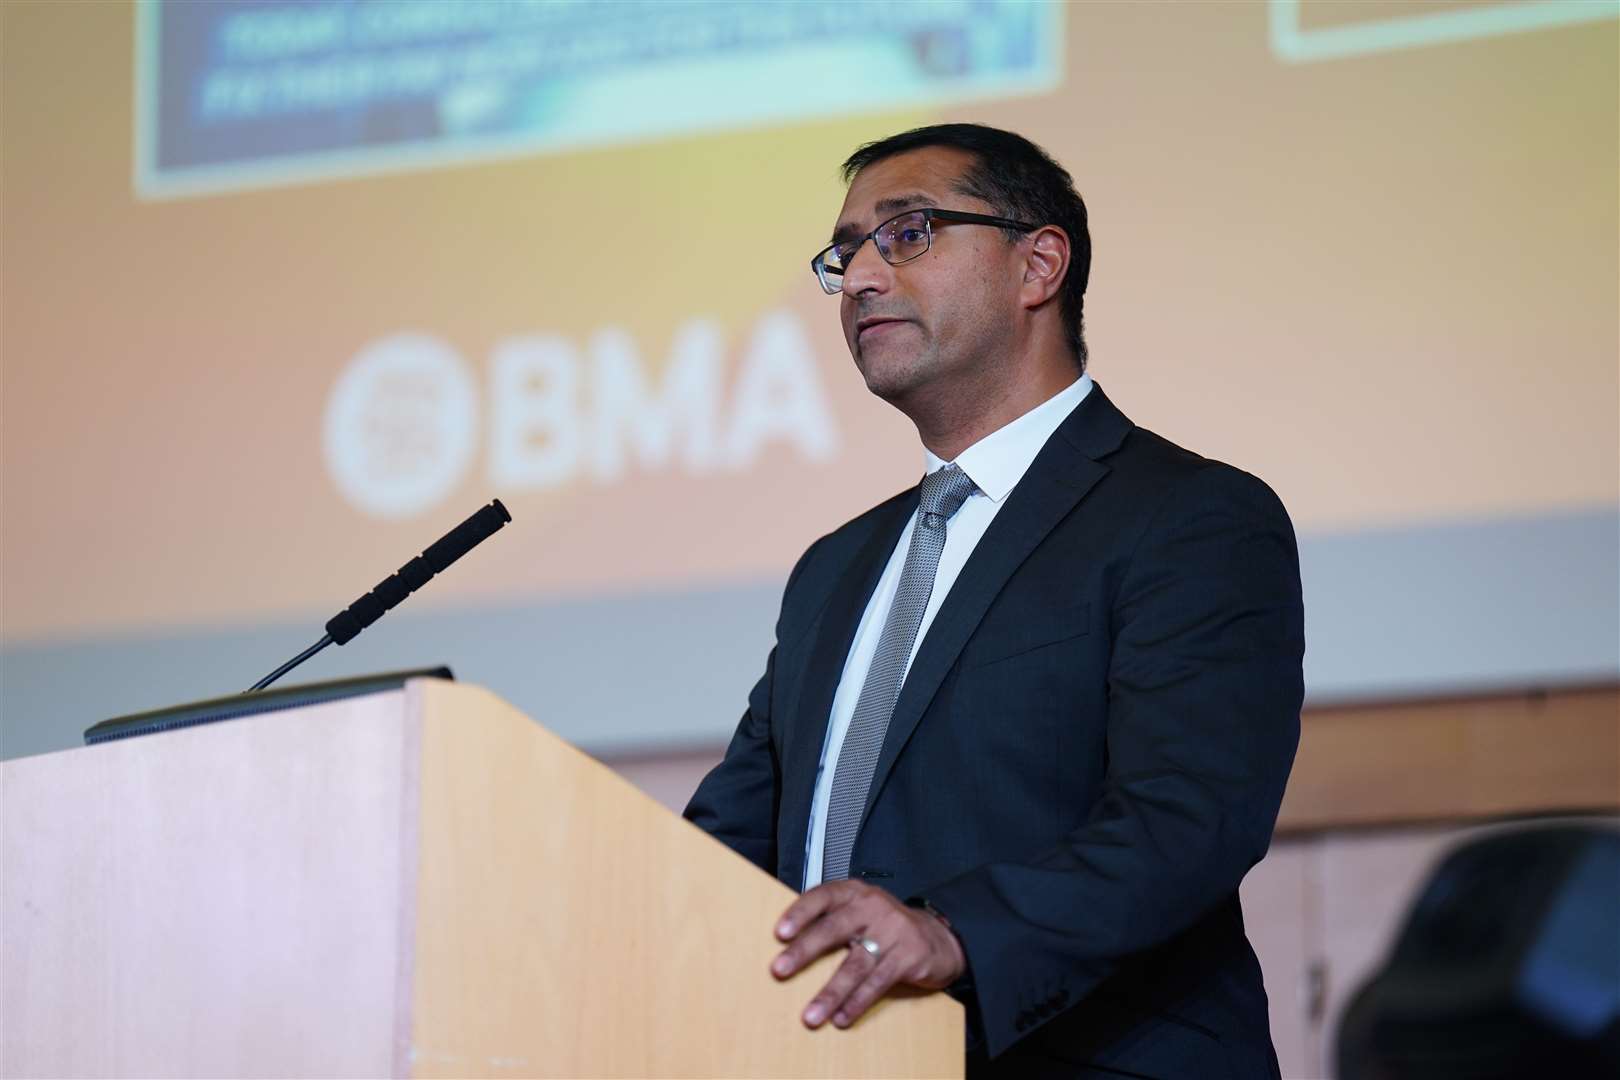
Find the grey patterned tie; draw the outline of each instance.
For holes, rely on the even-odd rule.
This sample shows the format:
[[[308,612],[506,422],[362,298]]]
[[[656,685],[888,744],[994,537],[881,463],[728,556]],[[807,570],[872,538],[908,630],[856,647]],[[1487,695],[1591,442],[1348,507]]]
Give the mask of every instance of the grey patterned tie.
[[[889,721],[898,698],[919,627],[929,601],[946,536],[946,524],[977,486],[957,465],[948,465],[923,478],[915,525],[897,589],[839,754],[828,808],[824,840],[822,881],[847,879],[850,856]]]

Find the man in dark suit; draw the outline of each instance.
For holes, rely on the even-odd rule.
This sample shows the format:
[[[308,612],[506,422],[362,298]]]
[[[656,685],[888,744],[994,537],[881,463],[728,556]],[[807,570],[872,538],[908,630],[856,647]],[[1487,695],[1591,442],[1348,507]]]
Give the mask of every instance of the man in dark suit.
[[[968,1005],[970,1076],[1275,1077],[1261,971],[1243,930],[1237,885],[1267,849],[1298,737],[1303,639],[1296,543],[1285,510],[1263,482],[1135,427],[1086,375],[1081,306],[1091,259],[1085,209],[1066,171],[1021,136],[972,125],[936,125],[860,148],[844,166],[850,186],[832,241],[812,264],[825,290],[840,297],[845,338],[868,387],[914,420],[928,457],[925,480],[812,544],[789,576],[770,658],[724,759],[694,793],[687,817],[803,894],[781,917],[774,974],[786,979],[825,952],[849,949],[841,965],[804,1011],[805,1024],[847,1026],[896,985],[948,991]]]

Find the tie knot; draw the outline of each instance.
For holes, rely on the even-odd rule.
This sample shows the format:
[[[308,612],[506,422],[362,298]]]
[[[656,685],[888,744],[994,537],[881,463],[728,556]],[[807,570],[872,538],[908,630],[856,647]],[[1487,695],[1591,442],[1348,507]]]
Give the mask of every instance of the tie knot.
[[[939,527],[949,520],[976,489],[974,482],[955,464],[950,464],[926,476],[921,482],[919,508],[925,524],[931,527]]]

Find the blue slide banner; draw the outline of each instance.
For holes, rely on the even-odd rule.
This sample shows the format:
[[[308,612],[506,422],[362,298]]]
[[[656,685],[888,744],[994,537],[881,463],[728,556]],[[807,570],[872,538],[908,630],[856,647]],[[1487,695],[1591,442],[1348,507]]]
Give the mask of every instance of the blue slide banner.
[[[136,161],[139,193],[162,197],[641,140],[788,121],[1049,91],[1061,81],[1062,5],[1026,0],[847,0],[456,0],[242,0],[206,3],[142,0],[138,15]]]

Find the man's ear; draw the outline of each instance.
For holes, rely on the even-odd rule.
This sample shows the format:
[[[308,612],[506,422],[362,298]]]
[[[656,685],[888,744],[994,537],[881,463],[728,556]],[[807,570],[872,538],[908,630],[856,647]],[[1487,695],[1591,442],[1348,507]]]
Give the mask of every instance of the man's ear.
[[[1055,226],[1045,226],[1031,234],[1020,297],[1026,309],[1038,307],[1060,292],[1070,262],[1070,241],[1065,232]]]

